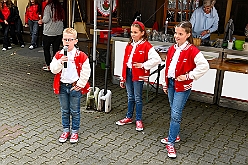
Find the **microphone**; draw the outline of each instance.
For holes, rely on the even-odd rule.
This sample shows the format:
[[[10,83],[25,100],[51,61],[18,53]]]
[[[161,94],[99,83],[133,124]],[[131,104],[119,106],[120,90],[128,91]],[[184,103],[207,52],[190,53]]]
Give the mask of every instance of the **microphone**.
[[[67,53],[68,47],[66,46],[63,47],[64,51],[64,56],[67,56]],[[67,62],[64,62],[64,68],[67,68]]]

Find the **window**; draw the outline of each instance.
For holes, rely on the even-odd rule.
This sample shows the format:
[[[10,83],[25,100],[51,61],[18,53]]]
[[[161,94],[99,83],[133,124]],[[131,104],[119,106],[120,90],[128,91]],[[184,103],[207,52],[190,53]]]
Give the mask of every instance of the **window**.
[[[172,26],[172,27],[179,22],[184,21],[188,21],[190,18],[195,8],[199,7],[199,0],[165,0],[165,14],[164,12],[165,17],[164,19],[169,21],[169,27]]]

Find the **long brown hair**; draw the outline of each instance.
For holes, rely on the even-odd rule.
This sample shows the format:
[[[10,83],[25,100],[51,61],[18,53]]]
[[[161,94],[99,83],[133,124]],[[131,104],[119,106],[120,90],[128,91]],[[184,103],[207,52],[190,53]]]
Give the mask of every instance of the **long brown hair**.
[[[174,26],[176,27],[180,27],[186,30],[185,31],[188,35],[190,32],[190,35],[187,39],[187,41],[191,44],[193,44],[192,29],[192,24],[188,21],[183,21]]]
[[[12,1],[11,0],[7,0],[6,3],[6,5],[9,9],[14,5]],[[3,0],[0,2],[0,10],[2,10],[4,6],[4,4]]]
[[[65,17],[64,9],[63,8],[60,2],[58,1],[60,0],[48,0],[48,1],[47,5],[51,5],[51,8],[53,17],[53,21],[63,21]]]
[[[29,0],[28,4],[26,8],[29,8],[32,4],[31,5],[31,0]],[[38,4],[38,0],[34,0],[34,3],[35,5]]]
[[[147,35],[145,27],[143,23],[136,21],[135,20],[131,26],[139,28],[139,29],[142,33],[144,30],[144,35],[142,36],[143,40],[147,40],[146,41],[148,40],[148,35]],[[134,41],[133,40],[131,36],[130,39],[128,43],[129,44],[130,44]]]

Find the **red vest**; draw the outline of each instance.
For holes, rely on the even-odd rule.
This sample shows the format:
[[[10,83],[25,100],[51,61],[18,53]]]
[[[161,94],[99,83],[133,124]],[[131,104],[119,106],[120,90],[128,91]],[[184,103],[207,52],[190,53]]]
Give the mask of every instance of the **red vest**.
[[[81,68],[82,70],[82,65],[86,60],[89,57],[86,54],[78,50],[77,49],[74,59],[77,70],[78,75],[80,76]],[[54,92],[55,94],[59,94],[60,90],[60,81],[62,70],[61,72],[55,75],[54,80],[53,86]],[[81,89],[81,93],[84,94],[88,93],[89,91],[90,86],[89,82],[87,82],[84,88]],[[61,58],[64,54],[61,54],[60,51],[55,54],[55,57],[57,60]]]
[[[143,63],[147,61],[148,59],[148,53],[152,46],[148,41],[141,41],[136,47],[134,54],[133,53],[132,63],[136,62],[139,63]],[[143,68],[137,68],[133,67],[132,70],[132,76],[133,76],[132,80],[135,81],[147,81],[148,77],[149,77],[150,71]],[[122,76],[124,83],[126,80],[126,75],[127,63],[131,53],[133,46],[130,44],[129,43],[126,47],[124,56],[122,72]]]
[[[181,75],[184,75],[188,73],[193,70],[196,66],[195,62],[194,64],[194,59],[199,52],[200,52],[198,48],[193,45],[189,43],[181,52],[178,60],[176,66],[175,74],[175,78]],[[191,89],[193,80],[191,79],[183,81],[176,81],[175,79],[175,90],[178,92],[185,91],[189,89]],[[174,54],[176,50],[174,46],[171,46],[168,51],[166,59],[165,78],[166,86],[168,86],[168,70]]]

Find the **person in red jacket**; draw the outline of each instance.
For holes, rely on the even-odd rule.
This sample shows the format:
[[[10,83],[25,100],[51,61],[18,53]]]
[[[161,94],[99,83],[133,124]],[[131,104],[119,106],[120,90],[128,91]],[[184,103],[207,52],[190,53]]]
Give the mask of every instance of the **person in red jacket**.
[[[28,4],[26,8],[25,17],[25,27],[27,27],[29,26],[31,38],[31,46],[30,44],[29,49],[35,49],[33,48],[37,47],[37,42],[39,26],[38,22],[41,18],[41,6],[38,2],[37,0],[29,0]]]
[[[3,46],[2,50],[5,51],[12,48],[9,40],[8,34],[9,34],[10,25],[11,15],[12,17],[11,13],[11,9],[13,5],[12,1],[10,0],[1,0],[0,5],[0,22],[4,33],[3,42]]]
[[[77,30],[70,28],[66,28],[63,32],[63,40],[62,38],[64,49],[56,53],[50,65],[51,72],[55,74],[53,88],[54,86],[54,93],[59,95],[59,101],[60,101],[63,132],[58,141],[64,144],[70,136],[70,142],[75,144],[78,140],[78,133],[80,126],[80,100],[83,94],[87,93],[90,86],[88,82],[90,76],[91,70],[89,60],[87,55],[83,52],[76,49],[75,45],[78,41],[77,36]],[[65,57],[65,52],[68,54]],[[70,120],[71,122],[71,129],[70,126]]]
[[[122,72],[122,78],[120,82],[120,88],[126,88],[128,96],[128,110],[125,118],[116,122],[117,125],[123,125],[128,124],[134,122],[132,120],[135,104],[136,106],[136,131],[142,131],[144,127],[142,121],[142,109],[143,105],[142,98],[142,93],[144,81],[147,81],[150,73],[149,70],[157,65],[161,63],[161,59],[159,55],[155,50],[153,46],[148,42],[148,37],[143,23],[135,20],[131,26],[131,36],[130,40],[125,49]]]
[[[176,158],[175,142],[179,142],[180,140],[179,133],[182,114],[183,109],[190,94],[193,81],[198,79],[206,73],[209,69],[209,65],[207,61],[197,47],[193,45],[192,28],[191,23],[187,21],[183,21],[175,26],[175,32],[174,36],[176,43],[170,47],[167,53],[166,59],[165,70],[165,76],[163,84],[163,89],[166,94],[168,94],[169,104],[170,102],[171,114],[170,125],[168,137],[161,140],[162,143],[167,144],[166,147],[168,153],[168,157],[172,158]]]

